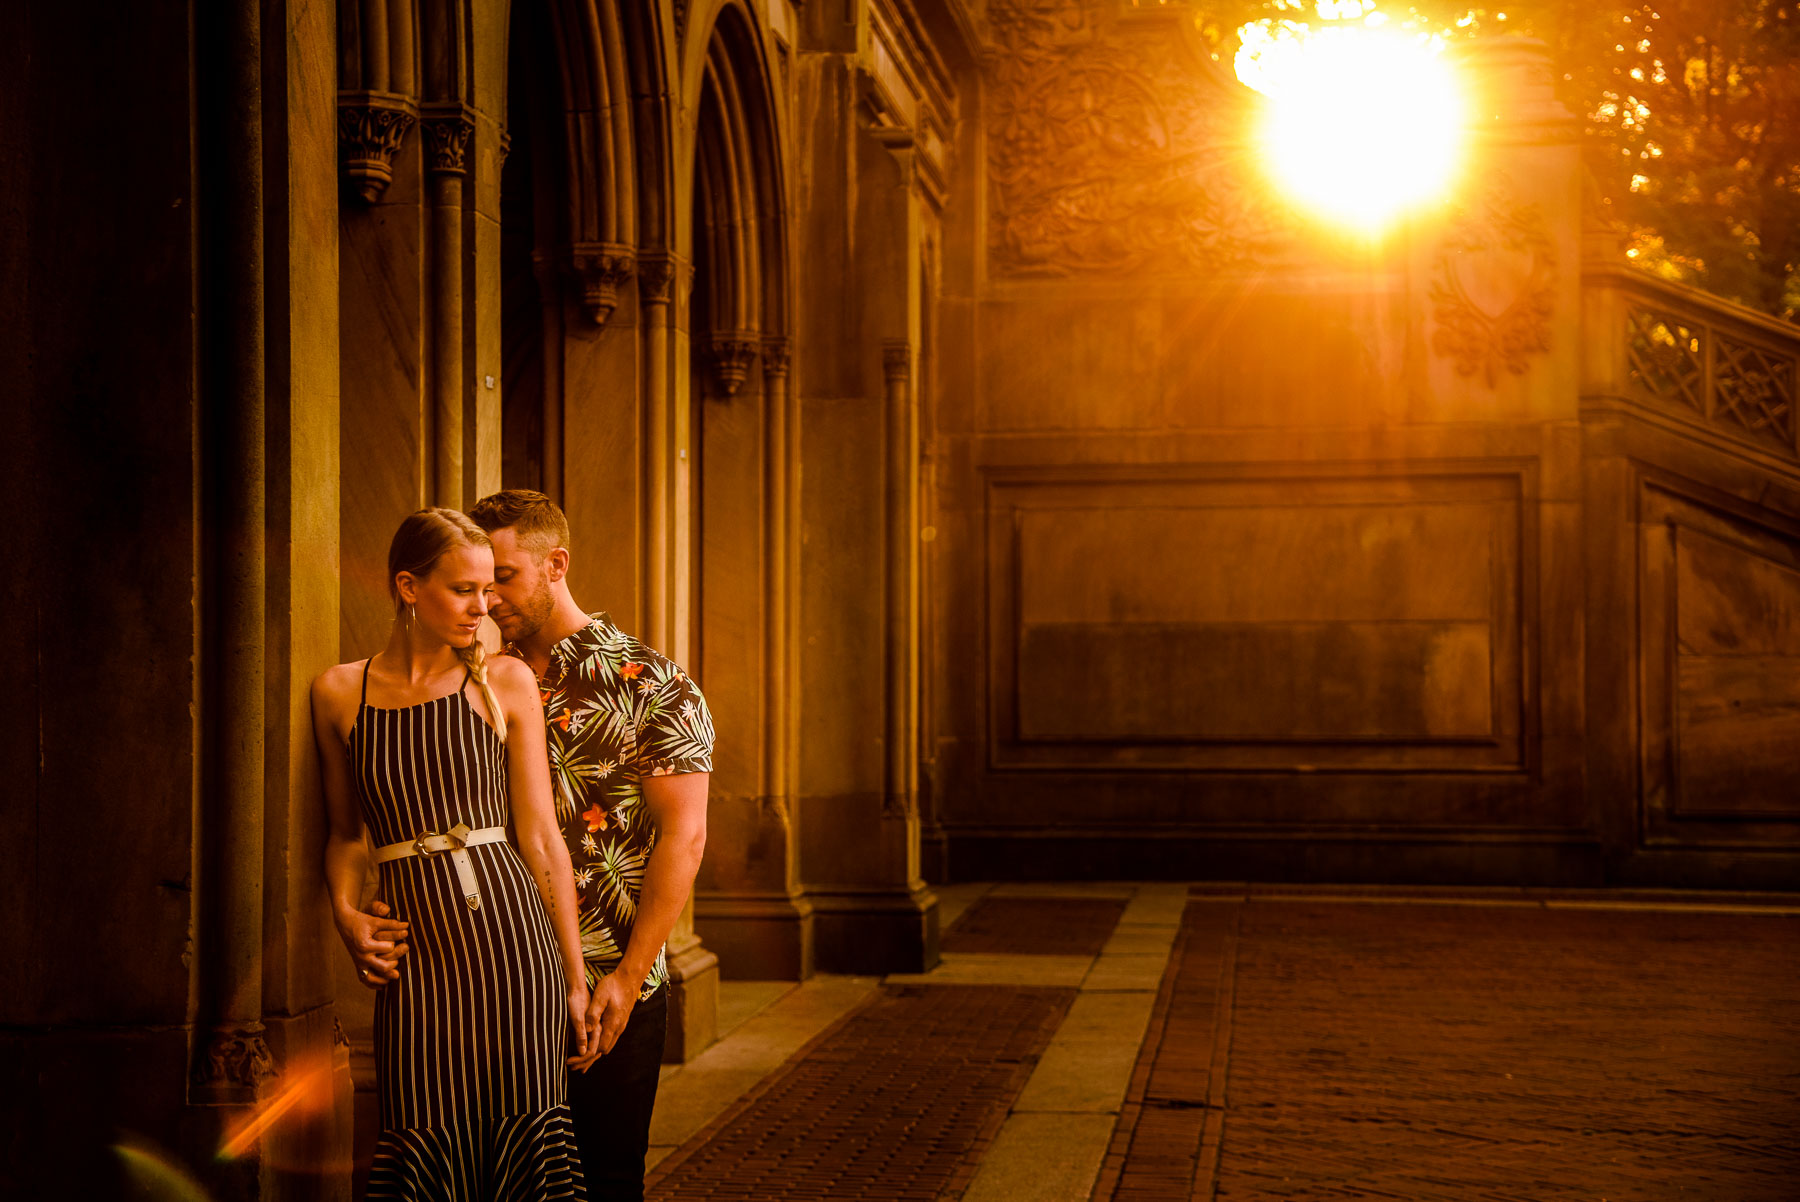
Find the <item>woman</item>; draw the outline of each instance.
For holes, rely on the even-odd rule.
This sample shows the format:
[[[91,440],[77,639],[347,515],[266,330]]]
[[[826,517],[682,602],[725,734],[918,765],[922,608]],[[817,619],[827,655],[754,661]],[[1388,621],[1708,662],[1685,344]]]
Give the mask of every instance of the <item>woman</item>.
[[[486,534],[461,512],[434,507],[404,520],[390,546],[388,578],[397,616],[386,648],[368,660],[329,668],[312,685],[313,715],[329,818],[325,872],[336,924],[365,984],[377,989],[375,1042],[381,1127],[367,1194],[368,1198],[530,1200],[586,1197],[566,1101],[568,1064],[589,1062],[598,1042],[585,1021],[588,996],[579,939],[571,863],[553,814],[541,703],[530,668],[511,657],[487,661],[478,635],[493,580],[493,552]],[[381,873],[375,916],[358,908],[370,856],[363,838],[366,826]],[[506,840],[509,821],[519,848]]]

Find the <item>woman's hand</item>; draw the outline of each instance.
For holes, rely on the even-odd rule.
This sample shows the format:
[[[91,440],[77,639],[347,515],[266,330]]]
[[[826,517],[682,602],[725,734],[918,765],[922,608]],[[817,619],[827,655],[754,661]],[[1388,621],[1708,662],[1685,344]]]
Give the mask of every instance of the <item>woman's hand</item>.
[[[335,916],[338,931],[358,971],[358,979],[366,987],[375,989],[399,977],[397,965],[399,958],[407,953],[406,939],[409,923],[390,918],[391,911],[386,904],[378,900],[371,905],[372,914],[356,910],[338,911]]]
[[[588,1017],[589,991],[584,981],[571,985],[567,996],[569,1012],[573,1028],[575,1053],[568,1058],[569,1067],[584,1071],[596,1057],[598,1030],[590,1024]]]

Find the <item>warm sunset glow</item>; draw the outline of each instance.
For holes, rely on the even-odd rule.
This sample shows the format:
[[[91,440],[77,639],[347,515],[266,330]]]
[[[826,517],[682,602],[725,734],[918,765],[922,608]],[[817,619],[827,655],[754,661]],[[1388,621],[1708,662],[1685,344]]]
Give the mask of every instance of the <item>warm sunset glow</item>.
[[[1259,138],[1266,166],[1288,193],[1329,219],[1371,233],[1399,214],[1446,192],[1458,166],[1464,109],[1455,76],[1436,41],[1387,29],[1371,3],[1363,20],[1311,26],[1293,21],[1255,23],[1240,30],[1242,45],[1235,64],[1240,81],[1269,97],[1268,114]],[[1360,8],[1354,0],[1333,9]]]

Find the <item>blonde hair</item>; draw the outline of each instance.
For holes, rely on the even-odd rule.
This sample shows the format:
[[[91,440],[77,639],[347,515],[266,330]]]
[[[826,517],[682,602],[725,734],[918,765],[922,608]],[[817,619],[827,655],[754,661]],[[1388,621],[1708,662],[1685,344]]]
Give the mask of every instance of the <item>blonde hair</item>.
[[[396,578],[402,571],[419,579],[428,577],[443,554],[462,545],[492,549],[492,543],[485,531],[461,511],[441,507],[430,507],[415,512],[404,519],[391,541],[388,558],[388,578],[390,595],[395,604],[397,617],[401,605]],[[507,737],[506,719],[488,680],[486,649],[478,634],[466,648],[457,648],[456,653],[480,689],[490,711],[497,734],[504,743]]]

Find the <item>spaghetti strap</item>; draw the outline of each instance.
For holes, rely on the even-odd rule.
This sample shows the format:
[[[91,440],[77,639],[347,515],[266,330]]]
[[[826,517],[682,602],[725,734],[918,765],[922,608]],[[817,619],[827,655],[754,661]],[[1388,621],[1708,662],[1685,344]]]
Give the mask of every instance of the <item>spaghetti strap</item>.
[[[370,665],[372,664],[372,656],[365,660],[365,667],[362,675],[361,694],[359,701],[359,710],[366,705],[367,683]]]

